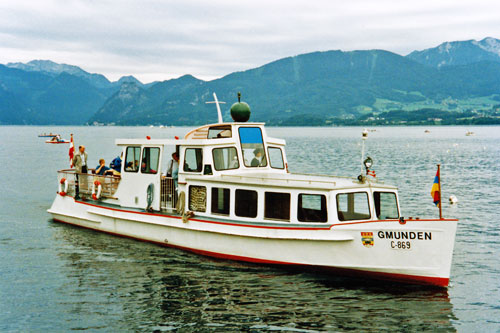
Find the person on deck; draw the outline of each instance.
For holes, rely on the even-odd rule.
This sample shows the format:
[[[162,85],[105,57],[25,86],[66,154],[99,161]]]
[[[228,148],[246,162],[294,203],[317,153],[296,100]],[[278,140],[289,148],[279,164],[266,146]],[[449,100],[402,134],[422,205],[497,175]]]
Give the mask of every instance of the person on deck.
[[[105,165],[105,161],[102,157],[99,161],[99,165],[97,166],[95,171],[97,175],[102,175],[113,174],[113,170]]]
[[[87,163],[88,155],[86,151],[85,150],[85,146],[81,145],[79,147],[79,152],[74,156],[72,161],[75,168],[76,175],[75,192],[76,190],[75,199],[79,199],[80,198],[79,193],[79,174],[87,174],[88,170],[87,169]],[[82,186],[87,183],[86,182],[86,176],[82,177]]]
[[[167,170],[167,177],[171,177],[174,181],[174,188],[177,189],[178,181],[178,180],[179,158],[177,152],[173,152],[175,153],[172,153],[172,158],[169,164],[169,166]]]
[[[122,151],[121,155],[112,160],[112,162],[110,164],[111,169],[112,169],[119,173],[121,172],[121,168],[123,152]]]

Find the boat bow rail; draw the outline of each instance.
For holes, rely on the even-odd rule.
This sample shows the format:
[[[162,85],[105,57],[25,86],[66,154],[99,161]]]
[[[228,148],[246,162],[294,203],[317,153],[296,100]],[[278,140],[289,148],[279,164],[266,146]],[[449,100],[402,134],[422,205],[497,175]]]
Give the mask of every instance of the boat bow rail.
[[[79,195],[86,195],[90,197],[97,189],[94,184],[97,180],[101,186],[101,198],[115,199],[114,195],[118,188],[120,181],[120,176],[114,175],[102,175],[78,173],[73,169],[58,170],[58,184],[64,185],[63,184],[66,180],[68,185],[65,195],[76,196],[76,185],[79,184]],[[95,172],[94,168],[89,171]],[[60,194],[60,190],[57,192]]]

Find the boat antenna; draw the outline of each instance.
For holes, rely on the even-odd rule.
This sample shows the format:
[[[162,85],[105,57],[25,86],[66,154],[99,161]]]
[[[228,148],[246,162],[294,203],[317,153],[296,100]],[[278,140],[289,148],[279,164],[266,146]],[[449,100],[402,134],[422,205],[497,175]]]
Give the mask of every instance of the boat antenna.
[[[218,101],[217,97],[215,92],[213,93],[214,101],[207,101],[206,104],[216,104],[217,109],[218,113],[218,123],[222,124],[223,122],[222,114],[221,111],[219,103],[220,104],[224,104],[226,103],[222,101]]]

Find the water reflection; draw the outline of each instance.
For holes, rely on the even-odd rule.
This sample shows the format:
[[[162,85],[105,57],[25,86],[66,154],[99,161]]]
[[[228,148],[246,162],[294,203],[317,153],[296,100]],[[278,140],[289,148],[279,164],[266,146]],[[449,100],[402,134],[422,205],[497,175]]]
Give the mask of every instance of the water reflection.
[[[307,330],[327,331],[350,330],[427,330],[454,331],[451,321],[456,319],[446,289],[437,289],[386,283],[377,283],[284,270],[278,268],[207,258],[182,251],[112,236],[61,224],[51,223],[57,245],[57,254],[63,264],[59,273],[68,281],[59,288],[60,304],[67,318],[78,317],[79,321],[67,321],[73,329],[140,330],[226,331]]]

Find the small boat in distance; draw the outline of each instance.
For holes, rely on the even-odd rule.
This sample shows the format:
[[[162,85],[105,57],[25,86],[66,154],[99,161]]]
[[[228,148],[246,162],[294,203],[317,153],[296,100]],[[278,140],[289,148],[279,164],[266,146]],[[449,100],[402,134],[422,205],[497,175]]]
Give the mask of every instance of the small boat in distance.
[[[468,130],[465,135],[468,136],[473,136],[476,134],[473,132]]]
[[[47,143],[54,144],[63,144],[70,143],[70,141],[61,138],[60,135],[56,135],[52,137],[52,139],[44,141]]]
[[[58,170],[58,192],[49,211],[54,221],[185,250],[211,257],[324,272],[328,274],[355,276],[364,279],[378,279],[446,287],[449,282],[458,219],[436,219],[404,218],[400,210],[397,187],[377,181],[371,158],[364,159],[364,143],[368,135],[367,129],[362,132],[361,175],[352,178],[311,174],[294,174],[289,172],[284,140],[268,136],[264,123],[248,122],[251,108],[239,99],[230,109],[233,122],[223,122],[219,102],[214,92],[219,121],[193,129],[180,139],[154,139],[150,138],[118,139],[114,142],[123,152],[120,175],[76,174],[74,169]],[[311,145],[309,153],[325,153]]]
[[[41,133],[43,134],[39,134],[38,137],[53,137],[58,135],[60,134],[56,134],[48,133],[49,134],[45,133]]]

